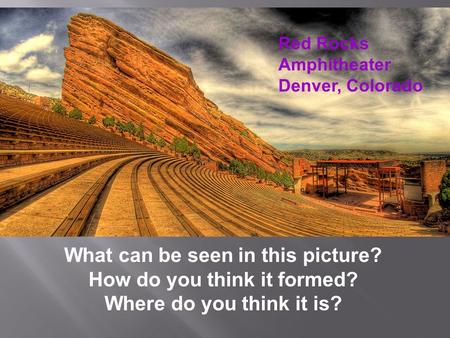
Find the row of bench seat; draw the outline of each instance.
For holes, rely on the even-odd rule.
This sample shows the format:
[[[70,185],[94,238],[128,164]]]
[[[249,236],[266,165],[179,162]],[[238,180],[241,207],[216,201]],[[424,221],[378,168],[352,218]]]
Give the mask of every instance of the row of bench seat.
[[[85,122],[64,117],[54,112],[45,110],[33,104],[5,96],[0,94],[0,168],[31,164],[77,157],[84,157],[99,154],[148,151],[148,147],[97,127],[89,125]]]

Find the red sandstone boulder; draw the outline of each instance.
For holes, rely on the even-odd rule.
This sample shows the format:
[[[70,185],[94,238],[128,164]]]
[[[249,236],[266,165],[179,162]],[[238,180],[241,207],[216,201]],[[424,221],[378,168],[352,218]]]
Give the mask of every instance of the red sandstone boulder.
[[[49,110],[53,109],[52,108],[52,102],[50,98],[48,97],[37,96],[33,98],[33,103],[44,109]]]
[[[72,18],[68,26],[69,38],[69,46],[65,50],[66,64],[62,88],[62,102],[69,110],[76,107],[82,111],[87,119],[94,115],[99,122],[106,116],[114,116],[117,121],[143,123],[146,135],[151,132],[170,143],[174,137],[186,136],[190,142],[196,142],[203,154],[215,161],[226,162],[234,158],[253,161],[259,166],[270,171],[284,167],[277,162],[283,157],[281,153],[247,129],[242,123],[220,111],[216,105],[206,98],[195,82],[190,68],[174,59],[162,51],[146,43],[109,21],[89,14],[78,14]]]

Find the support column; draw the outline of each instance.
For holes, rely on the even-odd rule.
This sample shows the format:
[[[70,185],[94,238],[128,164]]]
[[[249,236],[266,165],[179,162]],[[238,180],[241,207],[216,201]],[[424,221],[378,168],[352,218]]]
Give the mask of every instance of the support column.
[[[294,180],[294,193],[297,194],[301,194],[302,182],[302,177],[300,177],[295,179]]]
[[[316,191],[315,184],[315,167],[312,167],[312,185],[313,193],[317,192]]]
[[[339,168],[340,167],[336,166],[336,195],[339,195],[339,185],[338,187],[339,183]]]
[[[392,194],[392,185],[391,176],[391,172],[389,169],[389,195],[391,198]]]
[[[319,181],[318,170],[317,166],[315,169],[314,167],[315,185],[314,192],[317,193],[318,189]]]
[[[381,186],[380,173],[378,167],[376,171],[376,172],[378,180],[378,187],[379,203],[378,209],[381,213],[382,206],[381,197]]]
[[[322,167],[322,193],[324,199],[325,197],[325,169],[326,168]]]
[[[345,168],[344,171],[344,183],[345,193],[347,193],[347,182],[348,168]]]

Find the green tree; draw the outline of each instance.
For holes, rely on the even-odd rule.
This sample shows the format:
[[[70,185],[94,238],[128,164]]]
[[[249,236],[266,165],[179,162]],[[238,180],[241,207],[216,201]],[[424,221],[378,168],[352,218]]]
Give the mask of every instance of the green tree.
[[[161,146],[159,147],[164,148],[166,146],[166,142],[165,139],[161,138],[157,141],[158,146]]]
[[[228,171],[230,170],[229,166],[228,166],[222,162],[219,162],[219,170],[228,170]]]
[[[239,170],[240,165],[241,167],[241,162],[239,160],[233,159],[230,162],[229,167],[228,167],[230,172],[234,174],[237,174]]]
[[[448,170],[444,175],[442,178],[440,186],[439,200],[440,204],[443,209],[450,209],[450,170]]]
[[[131,135],[136,135],[137,129],[137,128],[132,121],[130,121],[125,124],[125,131],[129,133]]]
[[[240,177],[244,177],[249,175],[249,166],[245,164],[245,163],[235,159],[234,159],[230,161],[230,167],[229,165],[230,170],[232,173],[237,175]]]
[[[115,118],[111,116],[107,116],[103,118],[102,122],[104,126],[108,128],[109,127],[114,127],[116,124]]]
[[[193,144],[188,146],[188,154],[192,156],[193,156],[193,158],[197,160],[200,159],[201,155],[201,152],[196,143],[194,142]]]
[[[92,125],[96,123],[96,118],[94,115],[90,117],[87,122],[88,124]]]
[[[245,161],[244,164],[244,165],[246,168],[247,176],[256,176],[258,167],[257,166],[254,162],[249,161]]]
[[[145,139],[144,128],[144,126],[142,122],[141,122],[137,128],[136,126],[136,130],[135,134],[141,141]]]
[[[280,185],[279,182],[280,182],[278,172],[274,172],[276,173],[269,173],[268,176],[268,180],[278,185]]]
[[[268,177],[269,180],[280,186],[284,186],[286,188],[292,188],[294,184],[294,181],[291,175],[285,171],[279,171],[279,170],[274,173],[269,174]]]
[[[173,139],[172,146],[173,150],[178,153],[185,154],[188,152],[189,148],[189,143],[186,137],[178,138],[180,137],[174,137]]]
[[[116,122],[116,125],[119,131],[122,133],[128,132],[128,129],[126,124],[122,122]]]
[[[282,185],[286,188],[291,188],[294,186],[294,182],[293,178],[288,172],[284,171],[283,171],[281,175],[281,181]]]
[[[147,134],[146,141],[153,144],[157,144],[157,140],[153,133],[151,132],[148,136]]]
[[[292,188],[294,185],[294,181],[292,177],[288,172],[279,170],[273,173],[267,173],[264,169],[257,166],[254,162],[248,161],[243,162],[236,159],[230,161],[229,167],[219,162],[219,168],[222,170],[227,170],[234,174],[238,175],[240,177],[253,176],[261,180],[268,180],[274,183],[279,186],[283,186],[286,188]]]
[[[240,132],[240,136],[241,135],[247,138],[249,137],[248,131],[247,130],[243,130]]]
[[[82,113],[78,108],[76,108],[72,109],[69,113],[69,118],[80,120],[83,118],[83,114]]]
[[[65,107],[58,101],[54,103],[52,109],[54,112],[59,114],[63,116],[65,116],[67,115],[67,111]]]
[[[263,169],[259,167],[257,167],[256,172],[256,177],[260,180],[266,180],[268,175],[268,173]]]

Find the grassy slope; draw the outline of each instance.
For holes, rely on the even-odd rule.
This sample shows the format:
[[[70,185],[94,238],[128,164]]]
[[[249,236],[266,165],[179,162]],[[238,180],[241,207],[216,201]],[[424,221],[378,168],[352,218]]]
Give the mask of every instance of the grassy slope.
[[[1,81],[0,82],[0,94],[6,95],[10,97],[16,98],[22,100],[33,103],[35,98],[38,96],[31,93],[26,92],[25,90],[18,86],[10,85]],[[54,98],[49,98],[52,105],[56,102],[58,102],[61,100]]]

